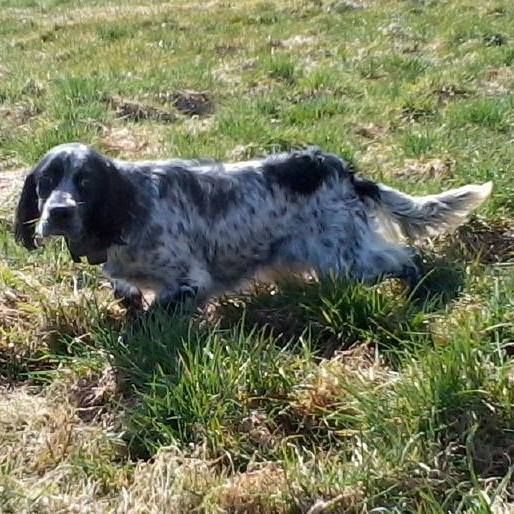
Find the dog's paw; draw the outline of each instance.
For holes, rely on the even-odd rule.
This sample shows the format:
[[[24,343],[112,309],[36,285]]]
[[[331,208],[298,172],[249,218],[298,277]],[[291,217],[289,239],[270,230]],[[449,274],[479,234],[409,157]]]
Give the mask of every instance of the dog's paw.
[[[136,287],[117,282],[114,287],[114,297],[119,300],[121,305],[127,310],[128,314],[133,315],[143,310],[144,306],[144,301],[142,293]]]
[[[156,308],[164,309],[171,314],[183,313],[191,310],[195,306],[198,293],[198,287],[183,284],[176,290],[172,292],[167,292],[160,295],[155,304]]]
[[[410,290],[412,290],[416,288],[421,280],[423,275],[419,267],[415,265],[407,266],[402,270],[401,279],[404,280]]]

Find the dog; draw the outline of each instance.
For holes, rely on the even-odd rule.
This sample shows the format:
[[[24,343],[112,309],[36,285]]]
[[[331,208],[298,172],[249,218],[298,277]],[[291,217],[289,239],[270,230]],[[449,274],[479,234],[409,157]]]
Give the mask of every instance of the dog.
[[[85,257],[90,264],[102,264],[104,274],[113,282],[115,296],[126,305],[138,309],[142,307],[142,291],[151,290],[155,295],[155,305],[167,307],[192,297],[197,303],[232,289],[263,270],[313,271],[319,276],[334,275],[371,284],[389,277],[402,279],[413,285],[421,278],[415,251],[409,243],[454,229],[465,221],[468,215],[485,201],[492,191],[492,183],[465,186],[435,195],[414,197],[362,177],[344,159],[316,148],[273,155],[266,158],[236,163],[187,160],[146,161],[134,162],[109,158],[90,147],[79,143],[58,145],[49,151],[26,177],[15,215],[15,239],[29,249],[35,249],[48,236],[64,236],[71,256],[76,263]]]

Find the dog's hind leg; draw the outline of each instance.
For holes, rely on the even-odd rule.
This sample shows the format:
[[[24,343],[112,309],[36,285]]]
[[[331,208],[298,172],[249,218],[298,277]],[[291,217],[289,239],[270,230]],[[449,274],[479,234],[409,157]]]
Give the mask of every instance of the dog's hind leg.
[[[335,233],[328,238],[324,237],[318,244],[318,248],[323,248],[323,252],[318,252],[315,256],[316,270],[321,276],[334,274],[352,280],[356,280],[371,284],[387,278],[398,278],[406,282],[410,287],[414,287],[421,278],[420,270],[416,263],[417,257],[413,249],[387,240],[370,228],[366,222],[360,226],[354,226],[354,230],[348,230]]]

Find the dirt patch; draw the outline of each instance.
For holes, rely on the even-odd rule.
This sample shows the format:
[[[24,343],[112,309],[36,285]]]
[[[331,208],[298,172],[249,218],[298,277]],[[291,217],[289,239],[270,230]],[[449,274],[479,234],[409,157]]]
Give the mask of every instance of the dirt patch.
[[[481,263],[490,264],[510,262],[514,262],[514,225],[511,221],[505,220],[486,220],[478,217],[471,220],[466,224],[458,228],[456,232],[451,236],[447,237],[446,241],[451,245],[462,251],[467,258],[478,259]]]
[[[455,161],[451,159],[439,159],[417,160],[407,160],[402,168],[393,172],[393,175],[398,178],[419,179],[447,178],[452,176],[455,165]]]
[[[367,139],[374,140],[379,139],[386,135],[388,130],[385,126],[378,125],[371,123],[366,124],[359,124],[355,126],[354,130],[356,134]]]
[[[134,100],[130,100],[119,96],[112,96],[107,99],[107,103],[110,109],[114,110],[117,117],[121,119],[129,120],[137,122],[147,120],[152,120],[167,123],[175,122],[177,118],[175,113],[165,109]]]
[[[190,116],[202,116],[212,113],[214,107],[212,99],[208,92],[200,92],[188,90],[176,92],[167,92],[159,94],[159,99],[171,104],[181,113]]]
[[[128,127],[104,127],[101,141],[106,150],[111,153],[120,154],[127,158],[138,158],[145,155],[154,156],[159,153],[160,145],[156,142],[157,136],[148,134],[143,130],[134,130],[137,128],[133,126],[129,129]]]

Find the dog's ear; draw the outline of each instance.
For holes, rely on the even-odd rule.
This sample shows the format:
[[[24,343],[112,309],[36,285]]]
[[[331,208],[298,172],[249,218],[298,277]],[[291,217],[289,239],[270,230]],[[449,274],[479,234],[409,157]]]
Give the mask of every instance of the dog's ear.
[[[35,225],[39,217],[38,200],[36,189],[36,178],[33,170],[25,179],[20,198],[16,210],[14,228],[15,240],[24,245],[27,249],[31,250],[37,247],[34,240],[35,232]]]
[[[65,237],[65,241],[69,252],[72,259],[74,263],[80,263],[81,261],[81,256],[75,244],[70,239],[66,238]]]
[[[84,208],[84,231],[80,239],[72,240],[66,239],[67,247],[74,262],[80,262],[82,257],[86,257],[89,264],[100,264],[106,262],[108,248],[113,245],[124,245],[123,234],[128,230],[134,215],[137,215],[135,188],[121,170],[110,160],[97,152],[91,151],[87,163],[88,168],[91,173]]]
[[[113,162],[102,156],[102,180],[98,182],[102,190],[95,196],[102,201],[91,214],[89,221],[89,228],[103,246],[107,247],[114,244],[118,245],[123,244],[122,235],[129,226],[138,211],[135,187]]]
[[[116,168],[113,163],[108,162],[107,173],[109,184],[110,201],[105,204],[107,211],[104,218],[110,219],[110,226],[113,231],[113,243],[120,244],[122,230],[128,226],[132,218],[136,201],[135,194],[135,188],[123,173]]]

